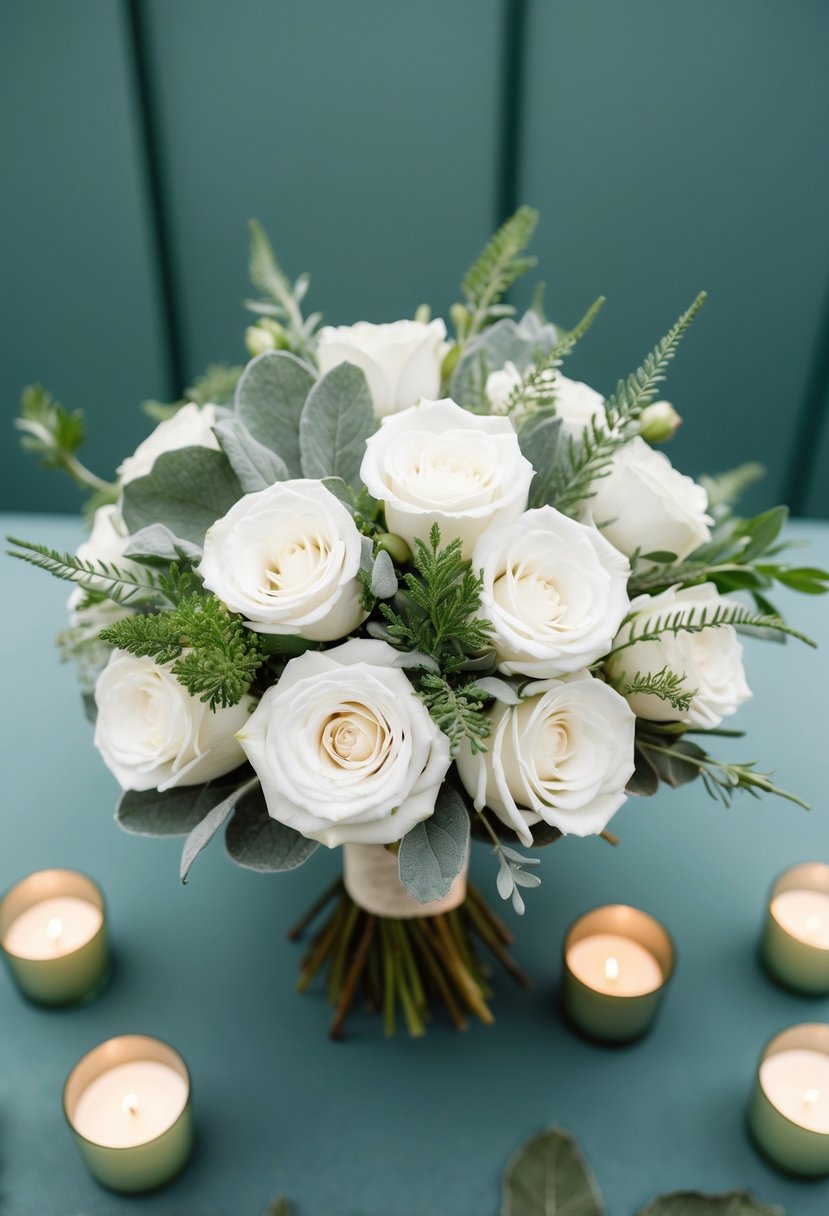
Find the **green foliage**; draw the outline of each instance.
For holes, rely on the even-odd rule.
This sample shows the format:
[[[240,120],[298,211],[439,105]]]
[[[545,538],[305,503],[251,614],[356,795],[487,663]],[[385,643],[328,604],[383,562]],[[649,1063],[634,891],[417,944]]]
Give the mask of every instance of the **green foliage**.
[[[297,357],[283,350],[263,353],[248,364],[238,382],[235,398],[235,413],[257,442],[279,455],[292,477],[302,476],[299,436],[300,417],[307,397],[315,382],[315,377],[311,369]]]
[[[548,1216],[553,1213],[563,1216],[605,1216],[606,1209],[596,1181],[577,1144],[569,1134],[559,1129],[550,1129],[532,1137],[521,1146],[508,1163],[503,1178],[501,1216]]]
[[[710,476],[704,475],[699,478],[699,482],[707,492],[709,509],[716,512],[718,508],[729,508],[735,505],[751,486],[762,480],[766,474],[764,466],[757,462],[749,462],[717,475]]]
[[[180,878],[182,883],[186,883],[194,861],[199,854],[227,822],[243,799],[259,786],[259,778],[255,776],[236,787],[220,802],[213,806],[207,814],[190,832],[184,844],[180,865]]]
[[[467,340],[479,332],[494,319],[504,314],[496,309],[497,303],[519,277],[536,264],[536,258],[524,256],[524,251],[532,238],[538,219],[538,212],[527,206],[523,206],[498,229],[462,280],[461,287],[465,300],[468,320],[459,338]]]
[[[172,664],[171,671],[190,694],[208,703],[212,710],[237,704],[248,691],[265,657],[258,635],[245,627],[240,616],[229,611],[216,597],[190,593],[183,596],[172,610],[155,614],[130,617],[115,623],[101,633],[101,639],[116,648],[140,656],[150,656],[160,664]]]
[[[665,378],[665,372],[681,340],[707,298],[703,291],[647,357],[640,368],[626,379],[618,382],[615,392],[606,400],[604,417],[593,419],[583,432],[581,443],[571,442],[560,475],[560,488],[555,504],[559,510],[571,515],[578,514],[585,500],[593,495],[593,482],[608,474],[614,453],[635,434],[640,413],[652,399],[656,388]]]
[[[300,308],[310,282],[309,276],[303,274],[292,284],[279,266],[265,231],[256,219],[249,222],[250,235],[249,274],[252,284],[261,294],[264,299],[246,301],[246,305],[252,311],[278,318],[286,328],[286,336],[289,348],[296,353],[303,355],[311,355],[313,335],[322,317],[318,312],[304,319]]]
[[[116,603],[131,607],[159,602],[166,598],[162,576],[149,568],[130,564],[126,566],[114,562],[82,560],[73,554],[60,552],[41,544],[8,536],[7,541],[17,549],[8,551],[8,555],[27,562],[61,579],[75,583],[88,592],[99,593]]]
[[[128,530],[133,533],[157,523],[165,525],[174,535],[198,545],[202,545],[207,529],[242,497],[242,487],[225,454],[202,446],[191,446],[161,453],[155,461],[150,473],[131,481],[124,487],[122,513]]]
[[[172,417],[186,404],[195,403],[201,406],[208,404],[223,406],[228,405],[232,402],[237,382],[243,370],[243,366],[217,363],[208,365],[204,373],[195,380],[192,385],[185,388],[181,399],[173,403],[166,404],[153,400],[144,401],[141,406],[142,411],[157,421],[164,421]]]
[[[410,895],[422,904],[444,898],[463,867],[468,853],[470,828],[469,817],[464,803],[459,795],[451,786],[443,785],[439,790],[433,815],[415,826],[403,837],[398,854],[400,879]]]
[[[228,855],[237,865],[260,872],[285,872],[296,868],[305,863],[319,847],[317,842],[306,838],[291,828],[270,817],[261,789],[258,783],[239,800],[225,835],[225,847]]]
[[[544,357],[557,343],[558,335],[554,325],[542,323],[534,312],[528,312],[517,322],[510,318],[504,318],[491,325],[467,344],[458,359],[451,377],[449,392],[454,401],[472,412],[489,414],[490,408],[485,389],[489,373],[511,362],[521,371]]]
[[[665,701],[678,711],[685,712],[689,709],[697,690],[688,690],[684,688],[685,674],[679,675],[666,667],[655,673],[637,673],[630,679],[625,681],[618,689],[624,696],[641,695],[653,695]]]
[[[75,454],[85,441],[85,428],[83,412],[79,410],[70,412],[40,384],[27,386],[23,392],[20,403],[20,416],[13,421],[16,429],[21,432],[21,448],[39,458],[42,467],[64,470],[80,487],[92,490],[106,501],[113,501],[116,487],[91,473],[77,458]]]
[[[364,371],[351,363],[342,363],[330,371],[313,386],[305,402],[299,421],[299,441],[303,476],[307,478],[339,477],[347,484],[360,489],[359,472],[368,438],[376,430],[371,396]]]
[[[783,1209],[775,1205],[771,1206],[759,1203],[748,1191],[740,1190],[717,1195],[710,1195],[689,1191],[680,1191],[660,1196],[639,1212],[636,1216],[784,1216]]]
[[[482,708],[490,698],[489,694],[477,688],[474,681],[458,685],[446,677],[429,671],[423,671],[418,678],[418,690],[435,722],[450,740],[450,752],[454,756],[464,741],[468,742],[473,752],[486,750],[484,741],[491,732],[491,722]]]
[[[639,722],[637,726],[636,748],[646,759],[660,780],[675,788],[700,777],[709,795],[730,806],[735,792],[742,789],[757,798],[763,793],[777,795],[808,810],[808,804],[795,795],[773,784],[772,773],[757,772],[755,761],[740,763],[727,763],[712,757],[696,743],[684,738],[675,739],[660,730],[656,724]]]
[[[698,633],[705,629],[721,627],[728,625],[744,628],[775,631],[797,638],[813,648],[817,645],[811,638],[787,626],[778,616],[757,614],[738,604],[721,602],[710,608],[673,609],[650,617],[645,613],[623,622],[623,629],[627,623],[631,626],[625,641],[615,645],[605,658],[611,659],[623,650],[640,643],[654,641],[664,634],[677,634],[681,632]]]
[[[155,789],[144,791],[128,791],[122,794],[115,813],[116,820],[123,829],[133,834],[164,837],[189,835],[213,808],[222,802],[251,776],[249,768],[240,768],[205,785],[184,785],[162,792]]]
[[[517,423],[524,423],[538,415],[555,411],[555,384],[554,373],[589,329],[605,302],[605,297],[599,296],[575,327],[560,337],[552,348],[545,354],[541,354],[523,376],[521,383],[516,385],[509,397],[507,405],[507,413]]]
[[[238,480],[244,493],[255,493],[288,478],[288,470],[280,456],[256,440],[238,418],[229,418],[221,421],[212,429]]]

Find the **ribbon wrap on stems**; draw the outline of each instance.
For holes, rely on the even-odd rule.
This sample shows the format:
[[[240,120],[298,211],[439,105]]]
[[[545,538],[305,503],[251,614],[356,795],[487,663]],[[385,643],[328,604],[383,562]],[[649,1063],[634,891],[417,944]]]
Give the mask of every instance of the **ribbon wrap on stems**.
[[[421,904],[409,894],[399,877],[398,857],[383,845],[350,843],[343,846],[343,879],[346,891],[355,904],[364,911],[380,917],[392,919],[408,919],[437,916],[459,907],[467,896],[468,854],[464,867],[455,879],[447,895],[441,899]]]

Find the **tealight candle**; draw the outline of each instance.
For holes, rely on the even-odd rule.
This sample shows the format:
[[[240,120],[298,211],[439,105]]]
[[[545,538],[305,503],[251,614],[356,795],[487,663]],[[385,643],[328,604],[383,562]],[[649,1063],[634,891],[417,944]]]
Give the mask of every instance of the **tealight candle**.
[[[640,910],[624,905],[611,905],[591,911],[574,923],[565,935],[562,989],[562,1004],[567,1017],[575,1027],[592,1038],[605,1042],[627,1042],[639,1037],[650,1027],[659,1007],[665,987],[673,972],[675,957],[674,947],[668,933],[658,921]]]
[[[54,869],[34,873],[13,886],[0,901],[0,945],[9,970],[23,993],[33,1001],[50,1005],[65,1005],[93,999],[107,979],[109,964],[103,895],[97,885],[85,875],[69,870]]]
[[[181,1056],[162,1041],[145,1036],[128,1035],[106,1041],[85,1055],[71,1072],[65,1086],[63,1098],[64,1111],[84,1161],[95,1179],[110,1189],[132,1193],[153,1189],[171,1180],[186,1165],[193,1141],[189,1072]]]
[[[762,1053],[749,1112],[749,1126],[756,1143],[771,1161],[786,1172],[809,1177],[829,1175],[829,1023],[804,1023],[782,1032],[769,1042]]]
[[[773,886],[763,934],[762,955],[767,969],[776,980],[797,992],[817,995],[829,993],[829,866],[818,861],[795,866],[779,877]]]

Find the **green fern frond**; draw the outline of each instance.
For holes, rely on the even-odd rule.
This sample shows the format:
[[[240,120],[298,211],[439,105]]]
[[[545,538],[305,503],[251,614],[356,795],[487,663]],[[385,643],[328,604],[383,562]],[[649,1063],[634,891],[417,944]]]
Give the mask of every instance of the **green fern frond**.
[[[164,577],[149,567],[134,565],[123,567],[114,562],[82,560],[73,554],[59,552],[41,544],[8,536],[7,541],[18,548],[8,551],[8,555],[27,562],[50,573],[55,577],[75,583],[88,592],[102,592],[109,599],[118,604],[134,606],[139,603],[153,602],[167,598],[164,589]]]
[[[605,658],[610,659],[622,651],[639,643],[654,641],[666,633],[676,635],[682,632],[699,633],[706,629],[730,626],[746,629],[769,630],[793,637],[814,648],[816,644],[814,640],[786,625],[780,617],[756,613],[738,604],[719,603],[712,611],[705,607],[701,612],[694,607],[687,611],[681,609],[650,617],[634,617],[632,621],[622,622],[630,625],[630,632],[625,640],[612,648]]]
[[[678,711],[686,712],[690,707],[697,690],[687,690],[684,685],[686,674],[679,675],[666,667],[655,673],[644,673],[638,672],[618,689],[624,696],[641,695],[653,695],[665,701]]]
[[[464,277],[461,284],[470,318],[464,338],[467,340],[479,332],[492,319],[497,319],[493,311],[498,301],[520,276],[537,264],[534,257],[522,256],[533,235],[538,219],[538,211],[523,205],[495,233]]]
[[[303,318],[300,303],[307,290],[309,280],[307,275],[301,276],[293,285],[280,268],[267,235],[259,222],[254,219],[249,221],[250,239],[249,262],[249,276],[252,283],[265,297],[265,304],[254,301],[247,304],[254,311],[267,313],[283,320],[287,328],[289,348],[298,353],[309,354],[311,334],[321,318],[317,314],[307,320]]]
[[[486,750],[485,740],[491,732],[491,721],[482,708],[490,696],[472,683],[455,687],[444,677],[435,673],[425,672],[420,677],[418,691],[433,719],[450,741],[450,754],[454,756],[464,741],[468,742],[473,753]]]

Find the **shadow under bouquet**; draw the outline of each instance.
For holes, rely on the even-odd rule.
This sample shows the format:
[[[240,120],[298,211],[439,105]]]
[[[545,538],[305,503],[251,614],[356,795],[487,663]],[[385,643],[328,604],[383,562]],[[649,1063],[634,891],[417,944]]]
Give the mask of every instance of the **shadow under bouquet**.
[[[201,850],[222,830],[231,859],[260,872],[294,870],[321,846],[343,849],[342,877],[312,905],[292,932],[319,922],[301,964],[300,989],[326,975],[336,1037],[355,998],[381,1011],[387,1034],[401,1015],[410,1034],[419,1036],[437,1005],[462,1029],[470,1016],[492,1021],[489,959],[527,982],[509,953],[510,932],[466,875],[471,835],[489,843],[497,894],[523,912],[522,891],[539,885],[535,852],[564,835],[603,834],[624,799],[698,779],[726,804],[737,790],[788,795],[752,764],[726,763],[709,755],[705,742],[749,695],[738,633],[793,634],[766,597],[774,582],[811,594],[826,590],[826,573],[783,561],[785,508],[744,519],[733,507],[756,465],[696,484],[652,446],[670,438],[680,419],[668,402],[653,400],[677,345],[704,301],[699,296],[642,363],[608,398],[564,375],[561,364],[593,323],[601,300],[569,331],[546,321],[539,300],[520,320],[502,298],[534,261],[525,254],[537,216],[523,207],[497,232],[462,281],[463,302],[450,309],[453,335],[423,307],[412,320],[326,328],[301,310],[309,279],[287,280],[260,226],[252,224],[250,274],[261,297],[248,303],[259,319],[245,333],[252,360],[243,368],[213,368],[173,406],[147,405],[158,424],[107,484],[79,463],[82,422],[37,386],[25,391],[19,423],[25,447],[94,490],[91,538],[73,556],[17,539],[14,554],[75,584],[62,650],[78,661],[97,748],[123,790],[116,817],[128,832],[183,836],[182,881]]]

